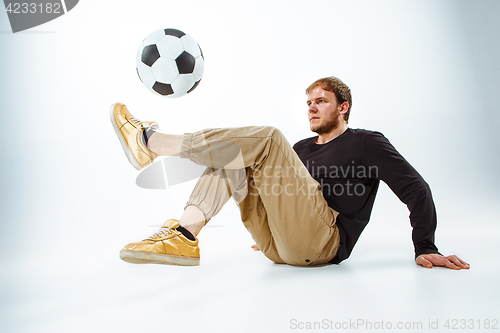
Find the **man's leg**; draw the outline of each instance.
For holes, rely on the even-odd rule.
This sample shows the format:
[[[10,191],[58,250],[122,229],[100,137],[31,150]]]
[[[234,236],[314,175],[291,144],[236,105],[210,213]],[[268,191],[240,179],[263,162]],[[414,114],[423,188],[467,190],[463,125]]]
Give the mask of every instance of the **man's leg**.
[[[179,220],[179,224],[186,228],[193,236],[197,237],[203,226],[207,223],[205,215],[202,210],[200,210],[197,206],[193,205],[186,206],[183,214]]]
[[[236,187],[235,189],[234,183],[242,178],[239,170],[228,170],[207,168],[198,181],[187,203],[183,214],[179,221],[181,225],[187,229],[195,236],[197,236],[205,224],[222,209],[225,204],[232,196],[237,200],[240,193]]]
[[[149,149],[139,142],[145,129],[140,125],[134,125],[134,118],[129,114],[121,118],[131,118],[126,125],[114,125],[115,129],[136,126],[134,130],[119,130],[127,140],[120,139],[125,150],[137,144],[139,153],[132,149],[130,155],[148,155],[152,161],[157,154],[170,156],[175,155],[190,159],[196,163],[216,169],[234,170],[240,172],[244,168],[247,182],[238,200],[243,222],[265,255],[275,262],[283,262],[295,265],[310,265],[328,262],[336,253],[339,241],[338,230],[335,224],[336,212],[330,209],[322,195],[319,185],[310,175],[281,133],[275,129],[266,127],[251,127],[239,129],[218,129],[208,130],[182,136],[165,136],[159,132],[149,136]],[[114,105],[116,116],[112,116],[112,120],[120,118],[121,111]],[[209,210],[196,206],[207,216]],[[132,135],[124,134],[135,131]],[[150,163],[146,161],[142,167]],[[173,224],[166,227],[174,228]]]
[[[120,259],[132,263],[149,263],[183,265],[199,265],[200,259],[198,241],[187,229],[182,227],[176,219],[168,219],[159,230],[145,240],[126,245],[120,252]],[[141,121],[133,116],[123,104],[117,103],[111,106],[110,114],[111,122],[126,155],[132,165],[139,170],[151,164],[158,155],[147,148],[148,140],[158,127],[157,123]],[[164,154],[173,155],[177,154],[180,149],[175,143],[182,143],[182,136],[167,136],[162,139],[166,144]],[[200,212],[192,207],[185,212],[184,219],[196,221],[200,219]]]
[[[224,170],[240,170],[241,166],[245,167],[246,188],[242,190],[239,178],[233,185],[245,194],[239,196],[237,201],[244,224],[264,254],[270,259],[278,263],[286,263],[296,265],[314,265],[328,262],[335,256],[339,243],[338,230],[335,224],[336,212],[329,208],[323,196],[319,185],[311,176],[282,134],[278,130],[268,127],[248,127],[235,129],[213,129],[184,135],[180,155],[196,163]],[[213,201],[215,197],[210,191],[217,192],[209,187],[207,182],[201,189],[195,189],[194,199],[204,203]],[[204,208],[204,204],[196,204],[206,214],[216,211],[217,204]],[[238,148],[235,153],[234,147]]]
[[[198,241],[195,237],[208,220],[219,211],[232,194],[236,199],[242,192],[237,190],[230,191],[232,187],[231,180],[241,179],[245,170],[215,170],[210,168],[200,180],[197,188],[210,191],[202,196],[207,199],[209,193],[214,194],[209,206],[214,209],[205,209],[205,213],[197,207],[207,208],[207,204],[199,200],[200,192],[194,191],[199,197],[188,204],[180,220],[185,227],[181,226],[178,220],[171,219],[166,221],[160,230],[145,240],[127,245],[120,252],[120,257],[125,261],[133,263],[149,263],[187,265],[199,265],[199,254]],[[139,170],[151,164],[158,155],[173,156],[180,154],[183,137],[155,132],[158,128],[157,122],[143,122],[133,116],[123,104],[117,103],[112,106],[110,111],[111,121],[125,154],[133,166]],[[216,192],[227,187],[228,190],[223,190],[221,196]]]

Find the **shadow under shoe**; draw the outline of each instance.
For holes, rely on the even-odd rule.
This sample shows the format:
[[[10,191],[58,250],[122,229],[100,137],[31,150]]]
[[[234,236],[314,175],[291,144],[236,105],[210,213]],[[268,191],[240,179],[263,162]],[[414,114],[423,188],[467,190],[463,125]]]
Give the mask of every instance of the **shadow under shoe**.
[[[199,265],[200,261],[200,253],[197,239],[191,240],[185,237],[177,228],[180,226],[178,220],[170,219],[164,223],[160,230],[148,238],[142,241],[129,244],[124,247],[120,252],[120,258],[126,262],[138,264],[165,264],[172,265],[195,266]]]

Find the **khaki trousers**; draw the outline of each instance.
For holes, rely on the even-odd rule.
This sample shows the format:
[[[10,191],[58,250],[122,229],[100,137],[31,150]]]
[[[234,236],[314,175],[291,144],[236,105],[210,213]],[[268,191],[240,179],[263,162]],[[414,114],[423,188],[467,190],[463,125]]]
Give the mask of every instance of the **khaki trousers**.
[[[186,206],[195,205],[203,211],[208,222],[232,196],[238,205],[243,223],[264,255],[276,263],[286,263],[292,265],[307,266],[327,263],[336,255],[339,245],[339,233],[335,222],[338,213],[329,207],[321,191],[319,183],[313,179],[291,146],[280,131],[271,127],[246,127],[242,128],[210,129],[190,134],[184,134],[183,139],[181,157],[188,158],[195,163],[209,167],[199,180]]]

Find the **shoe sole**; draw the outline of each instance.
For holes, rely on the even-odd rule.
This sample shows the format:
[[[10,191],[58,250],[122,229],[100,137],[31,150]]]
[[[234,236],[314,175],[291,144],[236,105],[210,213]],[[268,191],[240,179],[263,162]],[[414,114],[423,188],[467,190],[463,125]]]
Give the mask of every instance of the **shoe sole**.
[[[165,254],[149,253],[150,252],[132,251],[124,250],[120,252],[120,259],[129,263],[138,264],[164,264],[169,265],[192,266],[198,266],[200,263],[200,258],[177,256]]]
[[[114,112],[115,106],[120,103],[116,103],[111,106],[110,111],[110,116],[111,122],[120,142],[125,153],[129,161],[137,170],[141,170],[143,167],[138,163],[128,145],[127,141],[126,141],[116,123],[114,116]]]

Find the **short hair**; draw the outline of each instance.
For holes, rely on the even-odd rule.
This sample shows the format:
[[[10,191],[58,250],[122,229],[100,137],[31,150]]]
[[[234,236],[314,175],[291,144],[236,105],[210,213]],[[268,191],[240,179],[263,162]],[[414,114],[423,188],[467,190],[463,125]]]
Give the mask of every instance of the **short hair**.
[[[352,104],[352,100],[350,88],[343,82],[339,78],[331,76],[331,77],[322,78],[317,80],[310,85],[306,90],[306,94],[309,94],[314,88],[319,87],[327,91],[333,92],[336,95],[337,103],[341,104],[348,101],[349,106],[347,111],[344,115],[344,119],[347,123],[348,121]]]

